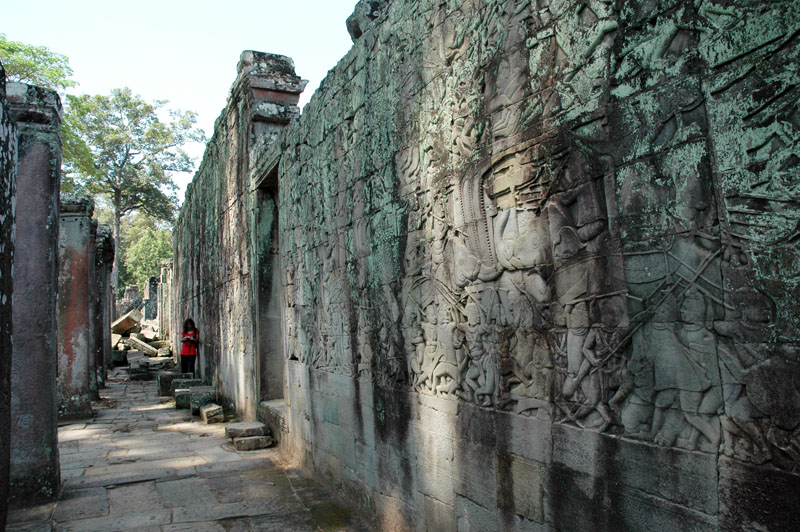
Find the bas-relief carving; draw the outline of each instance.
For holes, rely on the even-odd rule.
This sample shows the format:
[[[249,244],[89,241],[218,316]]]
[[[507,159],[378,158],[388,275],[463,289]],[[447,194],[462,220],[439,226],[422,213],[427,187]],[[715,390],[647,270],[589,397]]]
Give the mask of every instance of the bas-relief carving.
[[[678,53],[699,38],[690,32],[673,37],[658,57],[645,55],[649,40],[634,45],[625,61],[609,60],[617,31],[609,5],[594,2],[554,23],[545,9],[533,16],[522,7],[510,34],[529,33],[522,42],[514,38],[488,70],[477,67],[476,42],[497,53],[496,32],[462,35],[445,24],[437,25],[439,43],[430,47],[431,64],[450,76],[404,74],[403,90],[408,98],[422,94],[407,118],[408,136],[397,140],[393,169],[406,220],[399,279],[393,285],[370,282],[360,260],[374,242],[374,229],[363,219],[374,214],[357,193],[353,198],[354,221],[344,229],[354,242],[351,253],[330,234],[325,243],[308,234],[297,239],[313,249],[297,254],[297,274],[286,287],[297,294],[287,301],[292,356],[317,368],[373,379],[387,386],[408,386],[416,392],[544,418],[668,446],[727,454],[745,460],[795,469],[800,462],[798,349],[776,340],[787,333],[772,327],[782,310],[763,282],[763,263],[753,259],[755,235],[734,228],[767,212],[782,212],[781,234],[764,244],[788,246],[794,239],[790,206],[796,204],[796,104],[779,111],[781,129],[748,149],[744,169],[763,178],[734,193],[729,169],[721,177],[708,149],[732,150],[720,143],[718,103],[739,82],[730,77],[703,87],[695,81],[672,84],[668,78],[635,87],[645,93],[611,95],[607,78],[630,79],[647,60],[657,67],[690,64]],[[315,212],[311,194],[297,194],[300,212]],[[591,39],[578,39],[564,31],[573,22]],[[486,15],[500,19],[509,15],[494,11]],[[769,153],[782,154],[771,164]]]

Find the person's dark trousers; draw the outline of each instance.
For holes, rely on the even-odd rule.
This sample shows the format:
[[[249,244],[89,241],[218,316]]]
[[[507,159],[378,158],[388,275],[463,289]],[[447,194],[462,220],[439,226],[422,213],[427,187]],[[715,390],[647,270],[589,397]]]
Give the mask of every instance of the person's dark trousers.
[[[181,355],[181,369],[182,373],[192,373],[193,377],[195,376],[195,362],[198,355]]]

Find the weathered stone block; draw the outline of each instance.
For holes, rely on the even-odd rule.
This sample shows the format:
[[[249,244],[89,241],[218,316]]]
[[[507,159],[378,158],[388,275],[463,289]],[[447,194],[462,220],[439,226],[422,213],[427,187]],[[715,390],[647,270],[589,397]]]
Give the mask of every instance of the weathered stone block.
[[[222,407],[213,403],[209,403],[199,408],[200,417],[203,422],[207,424],[224,422],[224,413]]]
[[[157,387],[160,396],[169,396],[174,389],[172,384],[175,379],[192,379],[192,373],[183,373],[176,371],[159,371],[157,375]]]
[[[286,405],[282,399],[270,401],[262,401],[259,405],[257,419],[263,423],[268,429],[277,445],[280,445],[288,432],[288,426],[285,418],[286,414]]]
[[[729,531],[760,530],[800,530],[800,513],[797,508],[800,497],[800,475],[757,467],[751,464],[745,464],[723,456],[720,461],[720,530]]]
[[[453,531],[458,530],[455,509],[453,505],[444,503],[426,495],[425,500],[425,521],[429,530]]]
[[[236,422],[234,423],[230,423],[225,427],[226,437],[233,438],[241,438],[255,436],[264,436],[267,429],[265,425],[260,422]]]
[[[191,393],[190,389],[186,388],[180,388],[174,390],[173,395],[175,402],[176,409],[189,409],[191,405]]]
[[[497,476],[498,508],[507,515],[520,515],[526,518],[540,523],[544,523],[544,509],[543,505],[545,488],[544,484],[543,465],[527,459],[510,454],[498,452],[496,472]]]
[[[238,451],[251,451],[266,448],[272,445],[272,438],[269,436],[250,436],[248,437],[234,438],[233,441],[234,448]]]
[[[158,356],[158,350],[154,348],[145,342],[135,337],[132,336],[122,340],[124,342],[128,345],[134,349],[138,350],[150,356]]]
[[[174,379],[171,381],[170,388],[173,393],[177,389],[187,389],[198,386],[201,386],[203,383],[202,379],[186,378],[172,378]]]
[[[142,318],[141,313],[136,310],[132,310],[114,321],[111,326],[112,332],[120,335],[128,332],[141,322]]]
[[[190,388],[191,396],[190,403],[192,414],[197,415],[199,414],[199,409],[205,405],[216,401],[217,397],[216,390],[211,386],[198,386]]]

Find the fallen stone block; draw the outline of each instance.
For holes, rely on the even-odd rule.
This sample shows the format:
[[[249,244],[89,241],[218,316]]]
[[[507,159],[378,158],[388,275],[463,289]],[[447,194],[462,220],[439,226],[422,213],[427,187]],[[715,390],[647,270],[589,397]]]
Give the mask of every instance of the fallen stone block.
[[[159,325],[157,320],[153,319],[144,319],[141,323],[143,327],[151,329],[157,332],[159,329]]]
[[[170,391],[174,393],[175,390],[180,389],[188,389],[194,387],[201,386],[204,382],[200,379],[191,378],[191,377],[189,378],[174,378],[172,381]]]
[[[112,349],[116,348],[122,338],[122,335],[112,333],[111,336],[111,345]]]
[[[142,319],[142,315],[136,310],[132,310],[126,314],[125,314],[111,324],[112,333],[121,334],[129,332],[132,328],[140,323]]]
[[[126,357],[129,365],[133,367],[134,366],[138,367],[145,358],[143,354],[139,351],[135,350],[127,350],[126,353]]]
[[[133,336],[122,340],[125,343],[133,348],[138,350],[149,356],[158,356],[158,350],[152,347],[146,343]]]
[[[222,407],[213,403],[209,403],[199,408],[201,420],[207,424],[224,422],[224,413]]]
[[[260,422],[236,422],[234,423],[229,423],[226,427],[226,437],[233,438],[239,438],[255,436],[265,436],[266,426]]]
[[[157,332],[151,329],[144,329],[141,334],[147,342],[148,341],[155,341],[157,338]]]
[[[170,342],[166,340],[154,340],[156,341],[152,341],[148,342],[151,346],[157,349],[168,348],[170,348]]]
[[[158,349],[158,356],[161,357],[171,357],[171,349],[168,347],[163,347]]]
[[[175,403],[176,409],[189,409],[190,407],[191,392],[187,387],[182,389],[177,389],[172,393],[175,399]]]
[[[151,372],[156,373],[161,370],[172,370],[175,366],[173,359],[170,357],[151,357],[145,359],[143,365],[147,367]]]
[[[233,445],[236,451],[251,451],[266,448],[272,445],[272,438],[269,436],[248,436],[250,437],[234,438],[233,441]]]
[[[191,396],[190,402],[192,414],[198,415],[201,407],[216,401],[216,390],[211,386],[197,386],[190,388]]]
[[[172,384],[175,379],[192,379],[192,373],[182,373],[178,371],[163,370],[157,373],[157,387],[160,396],[167,396],[171,395],[173,390]]]

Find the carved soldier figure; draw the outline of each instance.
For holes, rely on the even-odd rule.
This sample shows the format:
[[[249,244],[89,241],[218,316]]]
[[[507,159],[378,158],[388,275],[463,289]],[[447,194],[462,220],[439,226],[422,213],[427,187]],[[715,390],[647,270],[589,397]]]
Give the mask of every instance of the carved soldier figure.
[[[683,348],[681,362],[677,370],[679,376],[680,396],[680,405],[688,422],[693,426],[688,442],[688,449],[696,449],[701,433],[715,449],[720,437],[718,411],[722,404],[716,348],[716,336],[706,328],[706,300],[697,289],[692,288],[685,293],[680,309],[681,320],[677,328],[677,337]]]

